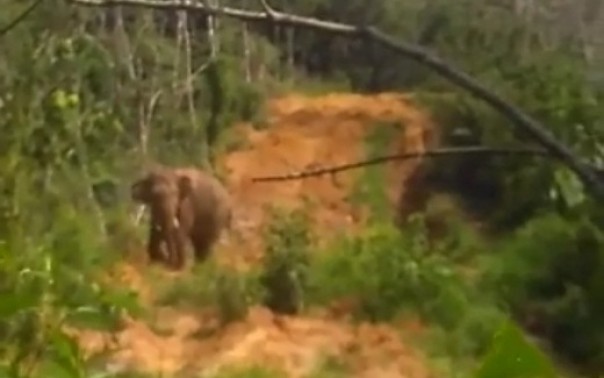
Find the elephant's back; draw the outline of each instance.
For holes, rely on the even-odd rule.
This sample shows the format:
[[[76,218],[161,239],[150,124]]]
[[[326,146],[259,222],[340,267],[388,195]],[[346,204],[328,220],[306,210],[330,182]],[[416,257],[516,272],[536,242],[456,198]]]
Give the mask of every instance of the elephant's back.
[[[203,214],[206,222],[210,221],[215,222],[215,227],[222,228],[230,223],[232,208],[232,202],[231,197],[225,185],[216,177],[199,169],[187,168],[182,171],[194,180],[195,184],[195,191],[194,196],[197,197],[194,201],[197,207],[197,211]]]

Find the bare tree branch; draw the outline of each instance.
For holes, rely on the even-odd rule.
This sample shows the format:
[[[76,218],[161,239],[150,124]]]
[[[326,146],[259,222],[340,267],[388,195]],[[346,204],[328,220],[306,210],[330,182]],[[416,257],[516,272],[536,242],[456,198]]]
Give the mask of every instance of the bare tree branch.
[[[215,59],[219,49],[218,44],[217,27],[218,29],[217,21],[213,15],[209,14],[207,16],[207,31],[208,39],[210,46],[211,53],[209,58],[213,60]],[[210,2],[210,0],[204,0],[203,3],[205,8],[221,8],[217,6],[218,2],[214,1]]]
[[[1,38],[17,26],[23,21],[41,4],[43,0],[36,0],[27,8],[10,22],[0,29],[0,36]]]
[[[210,60],[202,65],[194,72],[180,84],[175,84],[174,92],[178,93],[186,90],[189,81],[194,81],[202,73],[209,67]],[[146,124],[149,125],[152,123],[153,114],[159,100],[163,93],[164,92],[160,89],[153,94],[150,99],[147,107],[147,111]]]
[[[223,16],[245,21],[258,22],[274,21],[276,23],[298,27],[316,29],[336,34],[349,35],[360,34],[364,30],[355,26],[336,22],[327,21],[290,14],[285,13],[272,10],[272,16],[267,13],[223,6],[219,7],[207,7],[202,3],[194,2],[187,0],[182,2],[158,0],[68,0],[73,4],[91,7],[109,7],[118,5],[135,7],[148,8],[160,10],[171,10],[182,9],[200,12],[207,15]]]
[[[269,19],[274,19],[276,15],[277,12],[268,4],[267,0],[259,0],[262,7],[266,15]]]
[[[604,180],[599,179],[598,175],[565,145],[555,139],[548,129],[524,112],[507,102],[465,73],[444,62],[441,58],[418,46],[396,40],[373,27],[363,27],[290,14],[273,10],[265,0],[260,0],[266,11],[260,12],[228,7],[208,7],[200,3],[195,3],[188,1],[180,3],[162,0],[69,0],[73,3],[85,6],[111,6],[115,5],[134,6],[159,9],[186,9],[212,15],[230,17],[244,21],[257,22],[270,22],[278,24],[311,29],[344,36],[370,39],[400,55],[424,65],[453,83],[463,88],[476,97],[481,99],[510,120],[532,137],[552,155],[558,158],[579,176],[589,190],[604,201]]]
[[[445,157],[453,155],[527,155],[547,157],[552,157],[546,150],[533,148],[503,148],[476,146],[474,147],[455,147],[416,152],[388,155],[340,165],[315,169],[294,173],[276,176],[272,176],[256,177],[252,178],[252,182],[258,182],[281,181],[300,179],[327,174],[333,174],[344,171],[374,165],[385,163],[391,161],[404,160],[422,157]]]

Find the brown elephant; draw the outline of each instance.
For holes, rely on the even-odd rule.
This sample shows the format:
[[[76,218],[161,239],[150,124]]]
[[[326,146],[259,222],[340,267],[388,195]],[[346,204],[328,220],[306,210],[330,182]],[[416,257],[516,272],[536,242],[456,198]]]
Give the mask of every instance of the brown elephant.
[[[212,247],[220,236],[223,230],[231,227],[232,217],[232,208],[230,196],[222,183],[212,176],[196,168],[173,168],[162,166],[154,166],[147,175],[133,183],[131,187],[131,195],[133,200],[148,205],[151,211],[151,216],[148,245],[149,258],[153,262],[165,260],[175,269],[181,269],[184,265],[187,240],[192,244],[197,261],[203,261],[209,254]],[[162,243],[167,247],[167,259],[162,258]]]

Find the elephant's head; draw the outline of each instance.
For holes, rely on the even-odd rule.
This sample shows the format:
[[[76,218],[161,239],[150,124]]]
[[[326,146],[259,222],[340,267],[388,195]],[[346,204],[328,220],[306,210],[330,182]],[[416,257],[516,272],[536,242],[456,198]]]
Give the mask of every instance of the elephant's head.
[[[142,203],[149,206],[155,223],[166,230],[169,230],[178,225],[177,214],[179,203],[181,197],[179,193],[179,180],[178,175],[168,169],[154,169],[131,185],[131,198],[135,201]]]

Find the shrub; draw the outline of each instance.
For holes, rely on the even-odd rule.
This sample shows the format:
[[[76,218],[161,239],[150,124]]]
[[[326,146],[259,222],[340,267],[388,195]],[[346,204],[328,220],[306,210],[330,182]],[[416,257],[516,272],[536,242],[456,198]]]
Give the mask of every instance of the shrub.
[[[345,362],[341,360],[336,356],[328,355],[324,355],[321,359],[315,368],[308,374],[307,378],[338,378],[347,377],[353,374],[349,366]]]
[[[261,289],[258,284],[258,280],[255,272],[239,272],[229,267],[218,266],[214,261],[210,260],[195,267],[192,274],[178,278],[160,292],[158,296],[158,303],[164,305],[191,306],[197,308],[204,308],[216,306],[222,325],[245,317],[249,306],[258,302],[261,294]]]
[[[137,310],[135,300],[128,292],[103,286],[97,281],[89,268],[77,259],[75,264],[60,260],[67,252],[83,254],[88,251],[73,244],[62,244],[76,249],[64,251],[54,250],[59,244],[51,243],[47,246],[41,245],[34,250],[21,250],[19,255],[11,251],[1,251],[3,258],[0,267],[1,276],[0,285],[0,345],[2,365],[12,376],[69,376],[78,377],[84,374],[85,360],[74,340],[65,331],[66,326],[78,328],[98,329],[105,331],[113,331],[120,325],[119,316],[123,310]]]
[[[551,341],[554,349],[576,362],[604,367],[604,328],[601,322],[604,312],[602,301],[604,258],[604,233],[586,219],[566,219],[559,215],[549,214],[533,220],[520,229],[510,238],[501,242],[498,252],[485,273],[485,283],[493,288],[504,302],[509,305],[517,319],[535,333]]]
[[[505,322],[494,337],[493,342],[489,351],[474,375],[474,378],[511,378],[529,377],[552,378],[559,377],[551,361],[537,348],[529,342],[515,325],[509,322]]]
[[[308,255],[308,250],[310,243],[310,233],[307,219],[304,212],[300,211],[287,212],[283,210],[272,209],[272,222],[268,227],[265,240],[267,245],[263,263],[263,270],[260,277],[260,281],[265,291],[265,304],[275,312],[291,314],[296,313],[302,309],[307,283],[307,273],[309,264]]]
[[[465,300],[457,294],[463,289],[463,283],[459,275],[445,257],[428,249],[422,224],[417,217],[414,227],[409,226],[404,234],[389,224],[371,224],[357,236],[343,238],[335,243],[329,250],[316,258],[312,271],[312,287],[315,300],[322,302],[335,298],[353,296],[359,300],[360,310],[359,317],[374,320],[388,320],[404,309],[418,309],[426,314],[437,316],[433,310],[446,304],[447,312],[440,315],[442,321],[456,323],[458,315],[453,315],[449,321],[445,319],[465,306]]]
[[[367,206],[370,211],[371,220],[380,221],[391,219],[391,206],[388,199],[384,184],[386,180],[385,169],[384,165],[373,165],[364,168],[362,174],[359,178],[351,194],[351,199],[353,203],[363,206]],[[367,135],[365,143],[365,158],[370,159],[384,154],[384,150],[389,150],[392,142],[403,126],[398,123],[394,123],[383,122],[375,125]]]

